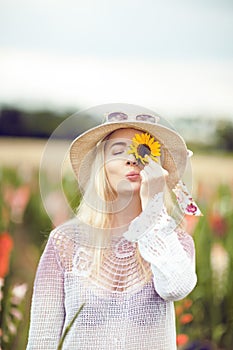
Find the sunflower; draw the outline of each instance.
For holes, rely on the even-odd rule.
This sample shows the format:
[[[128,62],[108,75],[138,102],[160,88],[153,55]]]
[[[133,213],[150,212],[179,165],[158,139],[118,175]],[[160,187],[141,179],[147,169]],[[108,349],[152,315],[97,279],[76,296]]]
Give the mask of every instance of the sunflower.
[[[128,152],[129,154],[133,154],[137,160],[139,160],[144,166],[149,161],[145,158],[147,154],[152,160],[157,161],[158,161],[157,157],[161,156],[160,149],[161,146],[159,142],[154,140],[154,137],[147,133],[144,133],[140,134],[135,134],[135,135],[132,140],[129,151]]]

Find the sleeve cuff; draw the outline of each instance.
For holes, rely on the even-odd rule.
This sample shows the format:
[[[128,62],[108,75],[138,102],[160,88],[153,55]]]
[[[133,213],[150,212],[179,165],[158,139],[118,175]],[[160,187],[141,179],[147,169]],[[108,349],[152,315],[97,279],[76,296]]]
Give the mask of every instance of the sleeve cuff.
[[[123,236],[128,240],[132,242],[136,242],[142,237],[148,233],[155,225],[161,225],[161,222],[166,214],[166,210],[164,206],[163,199],[163,192],[159,192],[161,193],[156,194],[152,200],[151,199],[142,213],[132,221],[127,232]]]

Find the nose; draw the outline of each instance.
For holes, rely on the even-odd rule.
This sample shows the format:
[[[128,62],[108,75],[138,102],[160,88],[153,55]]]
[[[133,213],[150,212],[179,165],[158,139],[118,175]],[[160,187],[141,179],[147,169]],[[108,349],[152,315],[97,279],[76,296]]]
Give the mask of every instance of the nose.
[[[131,154],[127,157],[126,164],[127,165],[131,165],[135,166],[138,165],[138,162],[133,154]]]

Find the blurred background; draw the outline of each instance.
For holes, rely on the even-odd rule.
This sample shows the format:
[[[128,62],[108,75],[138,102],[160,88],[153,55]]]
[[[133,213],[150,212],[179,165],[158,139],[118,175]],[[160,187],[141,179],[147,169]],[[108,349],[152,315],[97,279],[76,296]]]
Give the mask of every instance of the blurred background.
[[[233,0],[163,0],[86,1],[76,0],[0,0],[0,217],[0,281],[1,317],[0,336],[3,349],[22,350],[26,347],[32,286],[37,264],[51,229],[69,217],[56,179],[53,188],[50,182],[48,196],[42,200],[39,185],[39,174],[49,178],[53,168],[56,172],[56,161],[59,151],[66,148],[71,139],[86,129],[99,123],[99,119],[91,118],[85,110],[95,105],[107,103],[127,103],[141,105],[156,111],[173,124],[186,140],[189,148],[193,150],[192,169],[194,182],[193,195],[198,202],[204,215],[201,219],[187,218],[186,225],[196,244],[198,285],[188,298],[176,304],[177,330],[177,342],[179,349],[210,349],[233,350],[233,196]],[[43,167],[44,174],[40,173],[41,158],[51,133],[73,114],[82,111],[78,124],[53,140],[54,150],[47,169]],[[75,208],[80,200],[75,181],[69,171],[63,174],[62,185],[71,206]]]

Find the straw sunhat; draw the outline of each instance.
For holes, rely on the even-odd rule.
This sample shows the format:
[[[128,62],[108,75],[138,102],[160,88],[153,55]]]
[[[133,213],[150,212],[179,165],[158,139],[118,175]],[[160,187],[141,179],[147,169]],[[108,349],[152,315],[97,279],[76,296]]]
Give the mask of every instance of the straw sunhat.
[[[161,159],[160,159],[162,167],[168,171],[167,183],[169,188],[173,189],[184,174],[188,157],[188,151],[185,143],[183,139],[171,126],[163,125],[168,123],[162,118],[147,109],[141,107],[124,104],[116,104],[112,105],[102,105],[105,107],[101,109],[101,111],[105,109],[105,120],[102,124],[90,129],[77,137],[72,143],[70,149],[70,159],[74,172],[78,179],[80,188],[84,188],[90,176],[91,166],[95,156],[95,150],[98,143],[111,133],[119,129],[132,128],[148,133],[154,137],[161,145]]]

